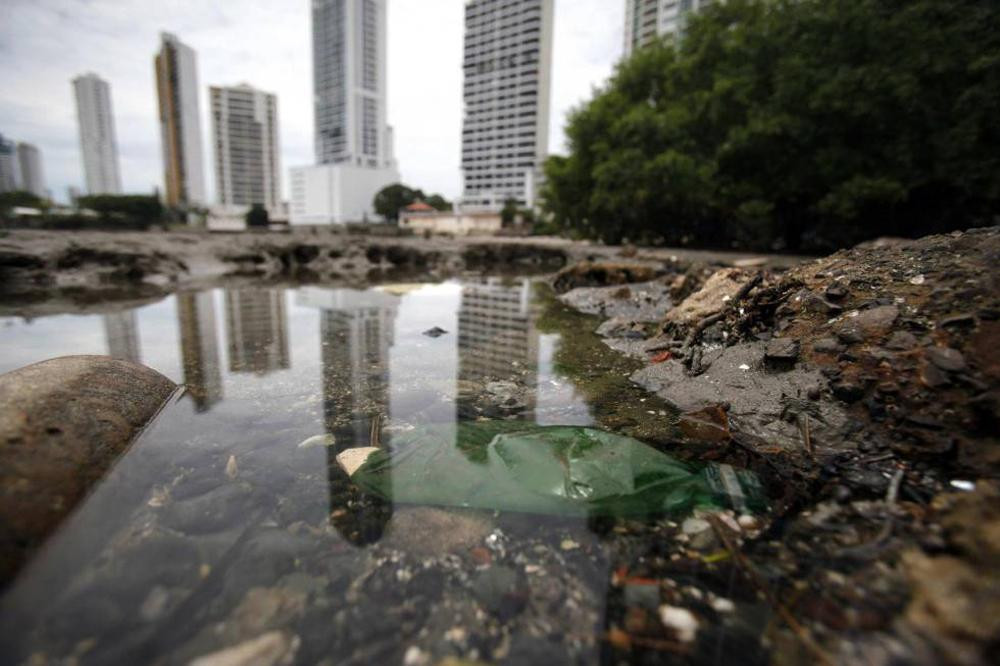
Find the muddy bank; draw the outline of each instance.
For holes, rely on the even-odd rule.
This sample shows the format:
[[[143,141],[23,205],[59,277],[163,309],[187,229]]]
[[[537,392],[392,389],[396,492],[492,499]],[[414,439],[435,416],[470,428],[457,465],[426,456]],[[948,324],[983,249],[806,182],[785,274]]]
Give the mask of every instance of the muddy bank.
[[[641,364],[630,379],[678,411],[679,448],[694,447],[702,458],[740,460],[766,477],[775,510],[761,536],[721,544],[735,560],[732,565],[780,619],[766,635],[772,662],[989,664],[1000,639],[1000,625],[991,620],[1000,606],[1000,515],[997,502],[1000,471],[1000,294],[1000,230],[984,229],[847,250],[782,272],[764,268],[663,263],[655,276],[623,266],[578,265],[565,269],[554,281],[565,303],[603,317],[597,330],[608,344]],[[621,648],[637,648],[626,608],[620,618]]]
[[[365,236],[341,233],[335,230],[298,230],[288,233],[213,234],[190,232],[49,232],[15,231],[0,232],[0,299],[5,312],[37,314],[78,309],[111,302],[154,299],[176,290],[226,284],[317,284],[355,286],[402,280],[438,280],[467,273],[550,272],[572,262],[616,255],[623,250],[552,238],[432,238]],[[625,250],[635,263],[657,265],[679,255],[677,250]],[[691,251],[679,253],[681,257],[715,256],[733,262],[750,259],[749,255]],[[784,265],[795,264],[795,257],[771,257],[761,261]]]

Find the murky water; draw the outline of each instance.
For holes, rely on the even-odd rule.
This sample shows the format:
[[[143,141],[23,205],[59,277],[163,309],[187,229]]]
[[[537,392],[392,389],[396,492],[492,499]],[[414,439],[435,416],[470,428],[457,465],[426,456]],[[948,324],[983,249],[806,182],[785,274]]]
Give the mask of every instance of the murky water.
[[[579,378],[564,372],[568,336],[589,335],[589,330],[540,331],[545,301],[528,279],[484,279],[431,285],[394,285],[362,290],[311,287],[227,289],[180,293],[142,308],[101,315],[0,319],[0,372],[63,354],[106,354],[147,364],[184,387],[6,591],[2,605],[2,661],[41,663],[181,663],[238,645],[225,663],[437,663],[447,657],[516,663],[591,663],[609,659],[606,636],[632,606],[654,618],[669,585],[642,576],[649,567],[669,568],[668,540],[678,526],[668,520],[600,521],[405,505],[362,494],[334,462],[339,450],[376,443],[391,447],[392,438],[422,425],[488,419],[515,419],[541,424],[593,424],[607,408]],[[765,617],[750,605],[738,631],[720,625],[710,631],[712,662],[735,650]],[[705,600],[732,593],[732,577],[685,571],[682,579],[704,585]],[[666,422],[667,413],[641,405],[644,421]],[[642,582],[622,586],[623,571]],[[445,332],[435,337],[424,334],[435,327]]]

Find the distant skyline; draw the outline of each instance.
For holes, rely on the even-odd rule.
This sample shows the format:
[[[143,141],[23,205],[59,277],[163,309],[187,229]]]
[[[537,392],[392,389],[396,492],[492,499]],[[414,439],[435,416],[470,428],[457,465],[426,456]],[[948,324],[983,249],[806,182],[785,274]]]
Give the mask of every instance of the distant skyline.
[[[310,6],[308,0],[235,1],[210,6],[191,0],[154,3],[138,0],[95,3],[84,0],[6,0],[0,35],[0,133],[14,140],[32,143],[43,152],[46,184],[56,199],[65,202],[67,187],[85,188],[71,80],[91,70],[109,82],[112,90],[124,192],[144,192],[163,185],[153,61],[161,31],[172,32],[197,51],[203,133],[208,131],[208,86],[246,83],[279,95],[283,168],[313,163],[312,57],[310,43]],[[462,107],[462,53],[464,0],[388,0],[388,120],[395,130],[395,150],[405,183],[454,198],[461,192],[460,158]],[[565,114],[605,81],[621,56],[624,4],[619,0],[556,0],[550,152],[562,152]],[[205,168],[210,174],[215,165],[208,153],[208,136],[203,134]],[[206,178],[209,202],[216,202],[215,184]],[[287,172],[282,174],[287,199]]]

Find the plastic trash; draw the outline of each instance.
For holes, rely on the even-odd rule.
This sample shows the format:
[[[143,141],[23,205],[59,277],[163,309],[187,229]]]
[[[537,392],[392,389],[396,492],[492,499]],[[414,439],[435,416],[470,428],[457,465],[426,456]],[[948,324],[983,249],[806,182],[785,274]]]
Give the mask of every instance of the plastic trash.
[[[718,464],[699,465],[682,462],[635,439],[592,428],[573,426],[544,426],[496,420],[444,426],[423,426],[392,438],[391,449],[348,449],[336,457],[339,463],[362,490],[397,503],[466,507],[570,516],[641,516],[688,513],[698,507],[713,509],[732,508],[741,512],[762,510],[765,505],[760,485],[754,473]]]

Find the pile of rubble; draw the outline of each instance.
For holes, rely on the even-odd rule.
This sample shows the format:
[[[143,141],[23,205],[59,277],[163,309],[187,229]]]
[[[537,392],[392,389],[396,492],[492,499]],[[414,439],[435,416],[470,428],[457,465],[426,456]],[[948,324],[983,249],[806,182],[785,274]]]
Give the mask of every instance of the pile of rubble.
[[[992,620],[1000,603],[1000,511],[997,500],[1000,466],[1000,229],[982,230],[855,248],[781,272],[764,268],[661,263],[655,273],[616,266],[607,275],[643,274],[643,282],[595,287],[580,275],[601,275],[595,266],[566,268],[554,282],[564,302],[606,318],[597,331],[610,347],[646,361],[630,378],[678,409],[678,443],[703,457],[739,460],[767,478],[774,506],[770,527],[741,549],[773,602],[790,618],[773,638],[772,649],[791,659],[797,651],[830,661],[987,663],[1000,638],[1000,624]]]

